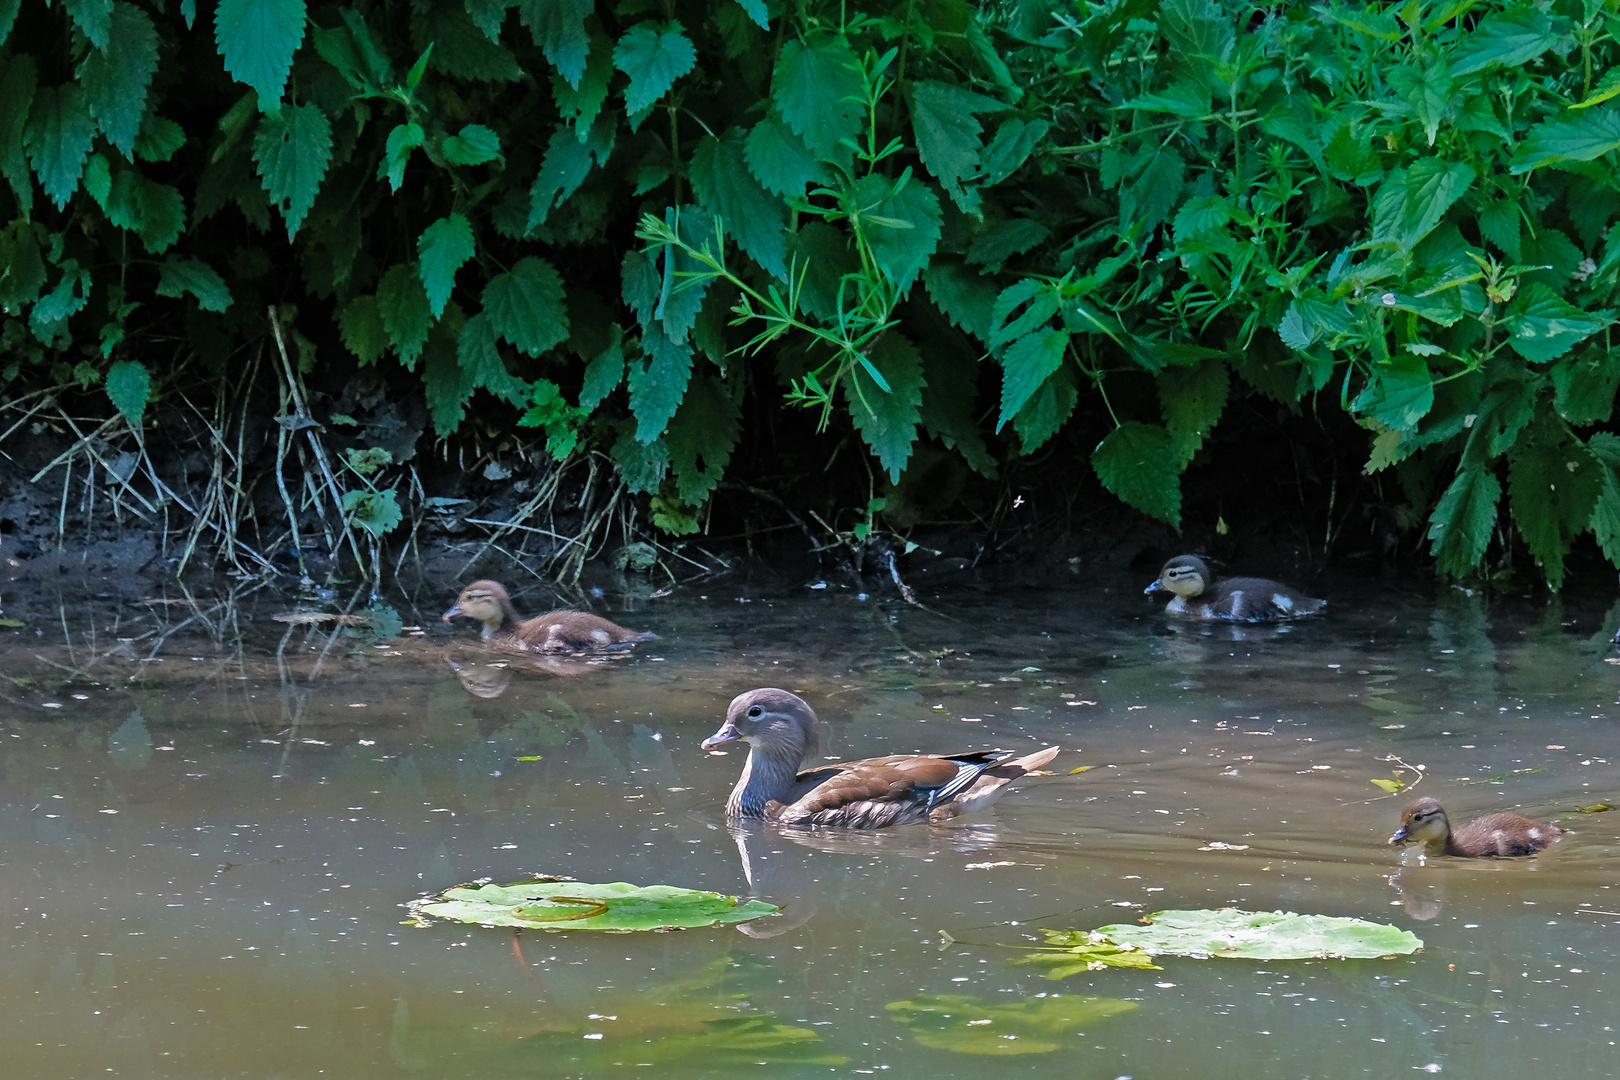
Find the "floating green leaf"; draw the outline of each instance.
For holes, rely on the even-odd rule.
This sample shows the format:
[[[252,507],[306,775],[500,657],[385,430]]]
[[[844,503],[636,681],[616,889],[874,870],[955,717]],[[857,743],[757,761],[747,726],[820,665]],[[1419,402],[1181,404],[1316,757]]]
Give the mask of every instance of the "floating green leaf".
[[[1148,953],[1135,946],[1116,944],[1097,931],[1043,929],[1046,948],[1012,960],[1015,965],[1051,964],[1046,978],[1058,980],[1086,971],[1094,971],[1112,967],[1161,970]]]
[[[1062,1048],[1083,1030],[1089,1031],[1095,1023],[1139,1007],[1133,1002],[1105,997],[1059,994],[987,1003],[979,998],[963,995],[921,994],[911,999],[887,1003],[889,1018],[907,1029],[917,1043],[930,1048],[965,1054],[1002,1057],[1054,1052]]]
[[[1369,782],[1390,794],[1396,794],[1408,786],[1407,782],[1399,779],[1387,778],[1371,778]]]
[[[575,930],[641,931],[705,927],[750,921],[780,910],[773,904],[710,892],[664,885],[642,887],[626,883],[591,884],[560,877],[541,876],[532,880],[510,884],[463,885],[408,903],[411,913],[421,919],[552,931]]]
[[[1094,931],[1118,945],[1138,947],[1150,954],[1203,958],[1218,957],[1262,960],[1378,958],[1416,953],[1423,947],[1422,941],[1410,932],[1392,926],[1354,918],[1282,912],[1251,912],[1233,908],[1209,910],[1165,910],[1145,916],[1145,924],[1111,924]]]

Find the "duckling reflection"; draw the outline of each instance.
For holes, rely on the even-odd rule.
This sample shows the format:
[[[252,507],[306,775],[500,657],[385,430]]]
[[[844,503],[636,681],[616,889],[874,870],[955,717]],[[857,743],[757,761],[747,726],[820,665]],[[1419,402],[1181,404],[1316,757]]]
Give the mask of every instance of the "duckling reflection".
[[[511,673],[506,663],[462,663],[446,658],[446,662],[464,689],[475,697],[490,699],[499,697],[508,689],[511,679]]]
[[[474,696],[487,699],[498,698],[509,689],[514,674],[543,675],[570,678],[581,676],[593,670],[626,658],[623,654],[585,657],[522,655],[492,661],[446,658],[446,662],[466,690]]]
[[[1438,917],[1446,898],[1445,876],[1431,867],[1407,865],[1402,867],[1386,879],[1399,896],[1402,907],[1408,916],[1418,921],[1428,921]]]

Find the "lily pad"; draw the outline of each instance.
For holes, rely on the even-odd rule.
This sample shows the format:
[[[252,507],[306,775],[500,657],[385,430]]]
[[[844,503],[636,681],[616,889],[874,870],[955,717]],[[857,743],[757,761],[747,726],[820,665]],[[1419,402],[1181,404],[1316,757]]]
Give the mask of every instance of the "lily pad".
[[[1095,932],[1118,946],[1134,946],[1151,955],[1175,955],[1202,958],[1215,956],[1251,959],[1374,958],[1415,953],[1423,947],[1422,941],[1409,931],[1360,919],[1284,912],[1250,912],[1237,909],[1173,910],[1157,912],[1145,917],[1147,925],[1115,924],[1101,927]]]
[[[407,904],[410,912],[425,923],[437,919],[481,925],[548,930],[597,930],[619,932],[694,928],[749,921],[780,910],[773,904],[710,892],[663,885],[641,887],[624,882],[602,884],[578,882],[559,877],[544,876],[509,884],[462,885]]]
[[[1074,995],[1057,995],[988,1004],[972,996],[927,994],[885,1005],[891,1019],[909,1029],[917,1043],[934,1049],[985,1056],[1012,1056],[1052,1052],[1061,1048],[1063,1039],[1096,1022],[1138,1007],[1135,1003],[1119,999]]]

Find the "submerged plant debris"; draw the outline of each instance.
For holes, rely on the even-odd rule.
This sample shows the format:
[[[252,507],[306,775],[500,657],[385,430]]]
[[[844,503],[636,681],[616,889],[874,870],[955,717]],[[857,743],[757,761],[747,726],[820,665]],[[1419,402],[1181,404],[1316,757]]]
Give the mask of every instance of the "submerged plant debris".
[[[1170,955],[1198,958],[1221,957],[1265,960],[1378,958],[1417,953],[1424,945],[1416,935],[1396,927],[1354,918],[1280,912],[1252,912],[1235,909],[1169,910],[1146,915],[1143,924],[1111,924],[1092,931],[1044,930],[1049,948],[1014,962],[1055,965],[1047,977],[1057,979],[1106,966],[1153,968],[1150,957]]]
[[[1115,998],[1059,994],[1026,998],[1020,1001],[985,1004],[981,999],[965,995],[922,994],[912,999],[887,1003],[886,1008],[892,1020],[908,1029],[917,1043],[934,1049],[985,1056],[1009,1056],[1047,1053],[1062,1049],[1064,1036],[1072,1036],[1093,1023],[1138,1007],[1135,1003]]]
[[[664,885],[640,886],[627,883],[585,883],[559,877],[543,876],[510,884],[460,885],[406,905],[423,926],[436,919],[480,925],[549,930],[595,930],[621,932],[694,928],[744,922],[777,912],[777,905],[712,892]]]

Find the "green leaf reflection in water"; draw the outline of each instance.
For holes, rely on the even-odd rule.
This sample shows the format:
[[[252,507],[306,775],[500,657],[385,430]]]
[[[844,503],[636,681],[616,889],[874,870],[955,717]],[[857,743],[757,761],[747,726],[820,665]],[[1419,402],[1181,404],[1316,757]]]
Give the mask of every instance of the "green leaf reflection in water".
[[[965,995],[922,994],[912,999],[887,1003],[890,1019],[908,1028],[918,1043],[934,1049],[985,1056],[1011,1056],[1053,1052],[1062,1048],[1065,1039],[1104,1019],[1138,1007],[1133,1002],[1110,998],[1062,994],[1027,998],[1017,1002],[986,1004],[978,998]]]
[[[491,884],[458,886],[435,895],[409,902],[409,911],[421,920],[439,919],[480,925],[557,931],[582,929],[621,932],[691,928],[743,922],[776,912],[779,908],[759,900],[744,901],[718,893],[663,885],[642,887],[626,883],[586,883],[544,876],[531,880],[503,885]]]
[[[684,1075],[713,1076],[718,1069],[734,1066],[758,1072],[758,1066],[840,1066],[848,1057],[829,1048],[815,1029],[782,1022],[774,1013],[755,1011],[748,998],[778,985],[778,970],[752,956],[722,957],[677,980],[637,991],[619,990],[557,1006],[572,1016],[543,1019],[531,1027],[476,1022],[412,1023],[395,1032],[398,1050],[444,1075],[467,1076],[538,1076],[587,1075],[645,1066],[667,1066]]]

